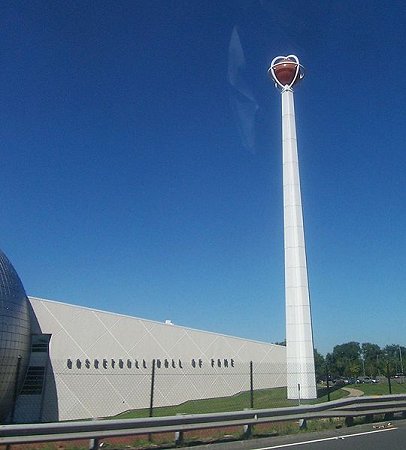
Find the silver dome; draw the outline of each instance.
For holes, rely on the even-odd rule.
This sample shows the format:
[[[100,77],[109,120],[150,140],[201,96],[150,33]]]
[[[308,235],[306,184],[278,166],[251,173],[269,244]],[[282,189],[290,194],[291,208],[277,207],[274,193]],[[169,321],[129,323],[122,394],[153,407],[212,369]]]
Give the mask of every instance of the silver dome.
[[[30,347],[30,325],[28,300],[23,286],[19,277],[14,268],[0,249],[0,421],[5,419],[10,412],[12,407],[13,397],[16,385],[16,379],[18,359],[21,355],[20,372],[18,383],[20,387],[23,379],[28,362]]]

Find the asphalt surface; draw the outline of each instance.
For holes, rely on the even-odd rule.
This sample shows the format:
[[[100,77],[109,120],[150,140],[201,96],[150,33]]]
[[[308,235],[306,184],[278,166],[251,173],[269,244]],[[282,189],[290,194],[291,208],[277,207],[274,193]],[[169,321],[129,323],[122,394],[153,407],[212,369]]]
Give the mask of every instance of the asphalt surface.
[[[298,435],[282,436],[268,438],[254,439],[246,441],[239,441],[213,444],[191,447],[195,450],[267,450],[285,449],[292,450],[298,449],[303,450],[384,450],[406,450],[406,420],[396,420],[392,422],[385,422],[361,425],[348,428],[343,428],[336,430],[327,430],[322,432],[302,433]]]

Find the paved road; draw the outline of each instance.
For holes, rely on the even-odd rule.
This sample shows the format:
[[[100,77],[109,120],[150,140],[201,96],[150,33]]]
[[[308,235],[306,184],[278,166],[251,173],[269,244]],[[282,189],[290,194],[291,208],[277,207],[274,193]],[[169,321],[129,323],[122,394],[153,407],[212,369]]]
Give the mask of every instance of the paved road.
[[[379,430],[375,430],[366,432],[361,432],[354,434],[350,434],[326,438],[308,439],[299,443],[290,443],[279,445],[274,445],[260,448],[263,450],[290,449],[290,450],[297,449],[306,450],[304,449],[319,450],[376,450],[380,449],[401,450],[405,450],[406,442],[406,428],[401,429],[396,427]]]
[[[406,450],[406,420],[395,420],[389,427],[387,422],[380,424],[368,424],[335,430],[331,430],[318,433],[307,433],[298,435],[284,436],[218,444],[214,444],[194,447],[194,450],[275,450],[279,449],[294,450]]]

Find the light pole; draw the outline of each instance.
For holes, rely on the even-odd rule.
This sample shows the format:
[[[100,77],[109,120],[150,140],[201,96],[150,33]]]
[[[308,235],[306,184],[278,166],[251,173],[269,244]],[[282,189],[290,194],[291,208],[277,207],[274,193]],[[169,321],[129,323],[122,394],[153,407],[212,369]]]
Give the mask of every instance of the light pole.
[[[286,325],[287,365],[287,395],[289,399],[311,399],[317,397],[315,373],[313,339],[306,256],[299,172],[294,104],[293,87],[304,75],[298,59],[295,55],[274,57],[268,72],[276,86],[281,91],[282,101],[282,134],[284,229],[285,279]]]
[[[399,354],[400,360],[401,370],[402,376],[404,373],[403,362],[402,358],[402,354],[400,345],[398,346],[399,350]]]

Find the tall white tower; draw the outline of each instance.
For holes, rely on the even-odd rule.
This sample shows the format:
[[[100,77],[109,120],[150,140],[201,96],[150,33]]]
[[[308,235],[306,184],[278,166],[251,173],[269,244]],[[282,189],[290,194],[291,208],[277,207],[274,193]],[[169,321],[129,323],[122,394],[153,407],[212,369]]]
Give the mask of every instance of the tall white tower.
[[[294,105],[293,87],[304,75],[298,59],[294,54],[285,57],[281,56],[274,58],[268,71],[282,95],[282,131],[284,230],[285,276],[286,326],[287,364],[287,395],[289,399],[311,399],[317,397],[315,372],[311,314],[309,294],[304,231],[300,185]]]

